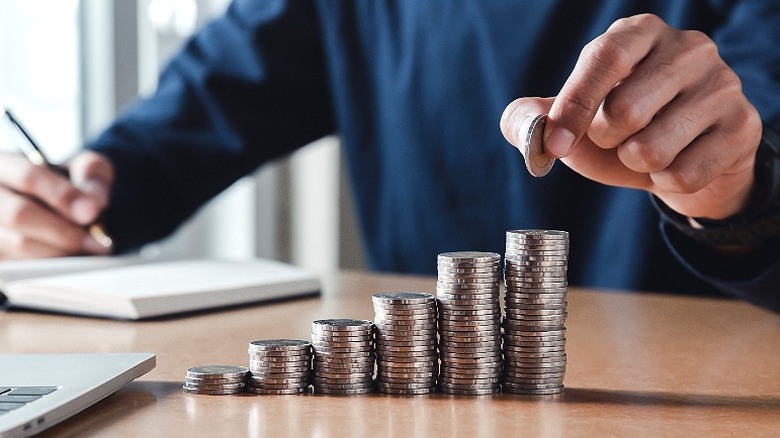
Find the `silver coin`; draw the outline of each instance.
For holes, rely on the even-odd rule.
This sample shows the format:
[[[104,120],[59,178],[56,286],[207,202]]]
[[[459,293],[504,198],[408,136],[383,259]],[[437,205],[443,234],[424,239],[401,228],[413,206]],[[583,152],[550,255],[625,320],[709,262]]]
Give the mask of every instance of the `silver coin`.
[[[402,389],[384,388],[380,386],[377,388],[380,393],[397,396],[408,395],[415,395],[413,396],[431,394],[435,392],[435,387],[427,388],[404,388]]]
[[[503,381],[518,383],[544,383],[563,382],[565,375],[565,371],[560,372],[544,373],[506,373],[503,377]]]
[[[399,327],[406,329],[416,328],[417,326],[434,325],[436,320],[436,313],[429,315],[411,315],[413,316],[405,315],[398,317],[389,318],[388,315],[377,315],[375,322],[376,327],[380,330],[383,328],[389,328]]]
[[[532,239],[569,239],[569,235],[568,231],[540,229],[517,229],[515,230],[510,230],[506,231],[507,238]]]
[[[537,368],[531,367],[518,367],[510,364],[504,367],[504,374],[507,376],[515,376],[529,378],[543,378],[547,377],[552,378],[559,378],[565,374],[566,370],[566,366],[552,367],[541,367]]]
[[[272,389],[253,387],[248,388],[247,392],[258,395],[293,395],[300,394],[308,392],[308,386],[306,387],[296,388],[276,389]]]
[[[377,388],[396,389],[411,389],[434,388],[436,385],[436,381],[418,382],[387,381],[377,380]]]
[[[282,378],[252,378],[250,382],[254,382],[254,384],[265,385],[286,386],[284,387],[295,386],[307,385],[310,381],[309,375],[305,377],[297,378],[298,377]]]
[[[543,341],[537,342],[519,341],[504,339],[504,347],[520,348],[537,349],[554,348],[552,347],[565,348],[566,340],[554,341]]]
[[[436,303],[435,298],[432,303],[420,304],[387,304],[375,301],[373,304],[374,311],[389,312],[393,312],[400,311],[409,312],[424,311],[436,308]]]
[[[439,369],[429,368],[397,368],[387,369],[383,368],[377,370],[377,381],[395,382],[404,383],[423,383],[427,382],[433,385],[435,383],[439,373]]]
[[[377,334],[376,343],[379,344],[389,342],[393,343],[404,342],[421,342],[436,341],[436,332],[426,332],[422,334],[418,334],[414,331],[410,331],[405,334],[399,335],[400,334],[391,335],[379,333]]]
[[[369,330],[372,325],[372,322],[367,320],[353,319],[326,319],[322,320],[317,320],[313,321],[312,326],[313,332],[326,331],[362,331]]]
[[[494,306],[486,310],[454,310],[445,308],[443,309],[439,309],[439,315],[449,317],[492,317],[500,313],[500,309]]]
[[[547,257],[549,259],[567,260],[569,253],[569,249],[556,249],[552,248],[541,250],[542,249],[530,250],[526,248],[518,248],[508,244],[505,251],[510,254],[518,254],[520,259],[534,260],[538,260],[538,257]]]
[[[421,351],[415,352],[395,352],[394,354],[382,353],[377,357],[382,363],[386,363],[393,362],[391,363],[412,362],[426,362],[438,360],[439,356],[435,350],[431,350],[430,352]]]
[[[311,372],[311,366],[312,365],[308,364],[304,367],[288,368],[270,368],[266,367],[262,368],[254,368],[250,367],[250,377],[253,376],[300,376],[308,374]]]
[[[547,240],[532,239],[530,240],[522,238],[518,239],[512,238],[508,238],[505,242],[506,247],[511,247],[519,249],[531,251],[538,250],[565,249],[570,248],[569,239]]]
[[[494,252],[476,251],[454,251],[452,252],[446,252],[438,254],[437,260],[441,262],[457,262],[461,261],[484,262],[490,262],[500,260],[500,254]]]
[[[357,389],[374,388],[374,382],[372,381],[355,382],[351,383],[345,383],[331,382],[317,381],[316,378],[313,384],[315,391],[326,389],[333,390],[342,390]]]
[[[314,394],[335,395],[352,396],[369,394],[375,391],[373,385],[372,387],[356,388],[332,388],[328,387],[314,388]]]
[[[378,358],[376,363],[378,367],[393,368],[427,368],[438,367],[438,358],[424,359],[416,360],[418,359],[410,360],[397,360],[394,358]]]
[[[478,276],[486,275],[493,276],[498,274],[497,266],[500,266],[500,261],[498,265],[478,266],[459,266],[437,265],[437,272],[440,277],[448,277],[458,275],[480,275]]]
[[[249,377],[249,383],[256,382],[254,383],[264,382],[268,383],[286,379],[292,382],[306,382],[310,379],[313,374],[311,371],[306,373],[299,373],[286,375],[270,374],[269,375],[263,374],[254,374]]]
[[[280,374],[301,373],[309,371],[311,368],[311,364],[310,362],[303,365],[298,365],[294,367],[279,367],[259,366],[250,362],[250,374],[271,374],[275,373]]]
[[[206,377],[214,376],[216,377],[235,376],[246,375],[248,372],[248,368],[243,366],[223,365],[207,365],[203,366],[190,367],[187,371],[187,376]]]
[[[515,310],[551,310],[566,309],[568,304],[566,299],[560,299],[556,298],[550,299],[518,299],[511,296],[505,298],[505,304]]]
[[[523,384],[534,384],[536,385],[558,383],[562,382],[565,376],[565,371],[561,372],[557,372],[537,373],[538,374],[526,373],[507,373],[502,377],[507,381]]]
[[[256,351],[276,350],[293,351],[307,351],[311,342],[306,340],[294,339],[264,339],[262,340],[254,340],[249,343],[249,350]]]
[[[436,338],[433,336],[418,339],[406,341],[396,340],[382,339],[378,339],[376,343],[376,348],[382,348],[386,346],[391,347],[414,347],[412,346],[420,347],[436,347]]]
[[[441,329],[439,332],[441,342],[448,339],[456,340],[460,337],[490,337],[501,334],[501,328],[499,324],[495,326],[491,326],[471,327],[460,330]]]
[[[496,287],[489,290],[485,289],[480,290],[474,289],[448,290],[437,289],[437,299],[439,302],[448,301],[469,302],[469,300],[487,300],[485,304],[489,304],[492,300],[497,300],[501,296],[501,291],[499,287]],[[479,302],[475,301],[470,304],[480,304]]]
[[[228,389],[230,390],[205,390],[194,388],[183,387],[184,392],[192,394],[207,395],[232,395],[241,393],[245,392],[245,387],[238,390]]]
[[[565,272],[533,272],[525,269],[514,272],[507,271],[505,275],[505,280],[528,281],[566,281],[568,276]]]
[[[509,384],[515,389],[540,390],[559,388],[562,386],[562,380],[554,379],[548,382],[518,382],[508,381],[503,383]]]
[[[515,389],[511,388],[504,389],[504,392],[514,394],[520,395],[547,396],[558,396],[564,392],[564,387],[562,386],[556,389],[542,390],[533,390]],[[533,397],[536,399],[539,397]]]
[[[461,336],[449,336],[439,341],[440,345],[459,346],[488,343],[500,343],[502,339],[501,334],[492,334],[484,336],[470,336],[468,333]]]
[[[409,292],[387,292],[383,293],[377,293],[372,296],[372,301],[376,302],[396,304],[421,304],[432,303],[434,299],[433,295],[427,293]]]
[[[464,376],[485,374],[494,375],[500,375],[503,371],[503,363],[499,362],[499,363],[473,365],[469,365],[454,363],[448,364],[440,370],[442,374],[449,375],[459,375]]]
[[[375,362],[376,356],[374,352],[367,356],[358,355],[347,355],[343,354],[333,355],[323,355],[315,358],[312,367],[314,369],[324,366],[338,368],[338,367],[345,368],[349,366],[353,367],[368,366]]]
[[[498,393],[500,392],[500,384],[493,384],[484,386],[462,385],[451,385],[443,383],[439,383],[438,387],[439,391],[446,394],[461,395],[488,395]]]
[[[397,306],[389,307],[384,307],[374,306],[374,311],[375,315],[390,315],[394,316],[415,315],[423,315],[434,314],[438,311],[435,300],[433,304],[424,308],[414,309],[410,309],[402,307]]]

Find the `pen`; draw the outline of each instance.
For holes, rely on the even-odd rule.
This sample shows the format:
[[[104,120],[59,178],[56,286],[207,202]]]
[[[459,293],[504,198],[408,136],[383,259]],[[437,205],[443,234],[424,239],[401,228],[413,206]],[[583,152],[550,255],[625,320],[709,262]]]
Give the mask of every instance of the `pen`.
[[[3,121],[3,124],[19,149],[34,165],[46,167],[60,174],[68,173],[61,168],[50,163],[43,152],[29,134],[15,118],[8,109],[4,107],[0,107],[0,117]],[[88,231],[93,238],[101,245],[106,248],[110,248],[114,243],[100,222],[97,221],[89,225]]]

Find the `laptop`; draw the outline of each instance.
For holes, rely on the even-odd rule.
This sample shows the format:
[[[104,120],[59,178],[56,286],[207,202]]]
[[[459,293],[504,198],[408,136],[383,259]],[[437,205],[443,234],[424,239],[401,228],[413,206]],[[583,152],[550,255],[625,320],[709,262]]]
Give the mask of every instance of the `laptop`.
[[[99,353],[95,354],[0,354],[0,437],[22,437],[34,435],[74,415],[110,395],[130,382],[153,369],[156,364],[156,355],[148,353]]]

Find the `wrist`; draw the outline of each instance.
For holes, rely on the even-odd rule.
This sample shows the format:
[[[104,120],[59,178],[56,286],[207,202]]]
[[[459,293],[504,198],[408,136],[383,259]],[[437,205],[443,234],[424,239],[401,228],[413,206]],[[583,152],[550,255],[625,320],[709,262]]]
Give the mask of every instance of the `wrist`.
[[[714,220],[703,218],[692,218],[679,214],[653,195],[653,200],[666,221],[688,237],[716,248],[731,251],[744,251],[761,247],[780,238],[780,135],[765,126],[755,160],[755,175],[753,189],[745,206],[740,213],[721,220]]]

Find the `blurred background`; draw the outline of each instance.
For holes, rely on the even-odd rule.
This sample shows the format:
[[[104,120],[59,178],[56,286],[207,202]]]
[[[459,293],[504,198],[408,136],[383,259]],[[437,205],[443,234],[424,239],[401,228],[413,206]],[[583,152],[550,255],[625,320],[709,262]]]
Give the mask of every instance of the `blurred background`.
[[[230,0],[0,0],[0,102],[12,109],[53,161],[62,162],[75,153],[84,143],[98,134],[125,105],[155,89],[158,72],[189,36],[207,21],[221,14]],[[328,137],[307,146],[290,157],[267,165],[237,183],[211,202],[171,238],[147,246],[143,251],[165,257],[214,257],[233,258],[266,257],[296,263],[318,272],[339,268],[363,269],[363,254],[352,207],[351,193],[337,137]],[[0,135],[0,146],[8,148],[8,140]]]

